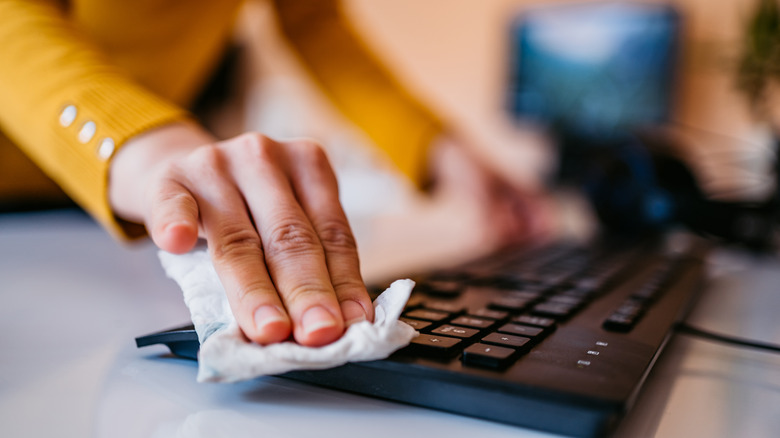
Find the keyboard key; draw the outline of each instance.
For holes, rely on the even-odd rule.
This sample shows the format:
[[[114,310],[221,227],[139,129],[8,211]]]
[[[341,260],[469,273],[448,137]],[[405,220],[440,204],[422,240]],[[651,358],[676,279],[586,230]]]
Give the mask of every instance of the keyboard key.
[[[584,298],[568,295],[561,294],[557,294],[547,298],[545,301],[547,303],[558,304],[562,304],[571,306],[575,307],[579,307],[583,305],[585,301]]]
[[[462,283],[458,281],[448,280],[428,280],[430,281],[421,282],[416,285],[415,290],[431,296],[433,296],[445,299],[450,299],[455,298],[461,295],[464,287]]]
[[[431,322],[424,321],[401,317],[400,320],[408,324],[418,331],[424,329],[432,324]]]
[[[492,368],[502,368],[511,363],[513,358],[516,354],[516,350],[509,348],[479,343],[476,343],[465,349],[463,353],[462,360],[464,364],[469,365],[482,366]]]
[[[562,319],[570,316],[576,310],[576,306],[573,306],[564,304],[550,303],[546,302],[538,304],[532,308],[531,313],[536,315]]]
[[[499,333],[492,333],[485,337],[480,342],[485,343],[509,347],[518,349],[527,350],[531,343],[532,342],[530,338]]]
[[[422,303],[422,307],[427,309],[450,313],[455,314],[461,313],[465,310],[465,306],[457,304],[453,302],[439,301],[433,301],[429,300]]]
[[[459,317],[451,321],[451,324],[479,329],[485,329],[495,324],[495,320],[470,316],[459,316]]]
[[[480,330],[473,329],[471,328],[459,327],[451,325],[444,325],[432,331],[432,333],[461,338],[470,338],[478,334]]]
[[[613,313],[604,321],[602,325],[604,329],[612,331],[623,332],[627,332],[631,330],[634,326],[636,324],[637,318],[633,316],[629,316],[617,313]]]
[[[505,311],[502,311],[485,308],[474,310],[468,312],[468,315],[491,319],[496,320],[501,320],[506,319],[509,315],[509,313]]]
[[[559,286],[565,284],[568,279],[572,277],[572,273],[567,270],[562,270],[558,272],[552,272],[548,274],[545,274],[539,279],[541,282],[549,287]]]
[[[594,295],[594,291],[586,288],[574,287],[570,287],[560,291],[555,294],[555,296],[574,297],[580,298],[586,300],[590,298]]]
[[[539,327],[535,327],[518,324],[510,323],[499,328],[498,332],[506,333],[515,335],[522,336],[529,338],[540,338],[544,331],[544,329]]]
[[[505,289],[510,289],[521,290],[531,292],[543,292],[549,288],[548,285],[532,279],[533,274],[522,274],[518,275],[504,275],[503,280],[504,282],[502,288]]]
[[[614,313],[636,318],[641,315],[644,311],[644,307],[636,302],[629,300],[625,300],[614,312]]]
[[[502,310],[512,312],[518,312],[524,310],[529,304],[532,300],[521,298],[517,298],[509,296],[502,296],[494,299],[490,302],[489,307],[493,309]]]
[[[545,329],[554,329],[556,321],[551,318],[546,318],[537,316],[527,315],[522,315],[513,318],[512,322],[520,323],[521,324],[534,326],[541,327]]]
[[[404,349],[417,354],[430,356],[447,357],[455,355],[459,350],[461,340],[456,338],[444,336],[437,336],[425,334],[422,334],[412,339],[410,345]]]
[[[624,261],[619,264],[615,264],[598,269],[592,269],[575,283],[578,288],[596,292],[602,290],[612,282],[612,280],[616,275],[624,266]]]
[[[407,310],[420,307],[422,303],[426,297],[420,294],[413,293],[407,302],[405,307]]]
[[[606,286],[607,282],[607,276],[588,276],[579,279],[575,283],[575,285],[578,289],[583,290],[590,292],[596,292],[602,289]]]
[[[536,300],[540,298],[544,294],[542,290],[513,290],[506,292],[506,296],[514,298],[523,299],[530,301]]]
[[[527,275],[519,275],[505,274],[495,278],[495,282],[492,285],[497,288],[507,290],[522,290],[528,292],[538,292],[543,293],[548,287],[547,285],[537,282],[532,279]]]
[[[416,309],[406,313],[404,316],[415,319],[430,321],[435,322],[439,322],[444,320],[450,317],[449,313],[439,311],[423,309]]]

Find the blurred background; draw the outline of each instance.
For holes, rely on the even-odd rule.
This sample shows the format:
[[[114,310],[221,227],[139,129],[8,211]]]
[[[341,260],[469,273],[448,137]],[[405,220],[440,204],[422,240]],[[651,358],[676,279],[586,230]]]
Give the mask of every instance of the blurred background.
[[[777,26],[777,3],[770,0],[705,0],[592,2],[507,0],[472,1],[466,0],[348,0],[343,4],[354,28],[394,75],[448,124],[458,126],[476,142],[489,161],[516,176],[518,184],[549,193],[545,219],[554,234],[586,238],[606,224],[617,231],[637,234],[683,222],[703,233],[757,248],[775,239],[775,98],[770,53],[760,48],[778,40],[772,32]],[[405,271],[460,262],[480,252],[480,239],[468,217],[468,205],[454,201],[433,206],[392,169],[361,132],[344,119],[315,86],[278,29],[272,5],[263,0],[250,0],[242,12],[235,36],[237,61],[230,75],[230,97],[207,115],[210,127],[223,137],[251,129],[279,138],[315,137],[326,147],[340,179],[342,199],[356,233],[363,258],[363,269],[369,280]]]

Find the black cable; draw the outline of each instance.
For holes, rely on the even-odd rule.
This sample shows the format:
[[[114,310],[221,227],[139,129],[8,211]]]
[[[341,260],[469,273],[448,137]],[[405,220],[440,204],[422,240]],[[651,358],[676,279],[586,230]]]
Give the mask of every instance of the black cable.
[[[698,336],[710,340],[745,347],[760,349],[775,353],[780,353],[780,345],[761,342],[748,339],[734,337],[720,334],[696,328],[684,323],[680,323],[675,326],[675,330],[680,333]]]

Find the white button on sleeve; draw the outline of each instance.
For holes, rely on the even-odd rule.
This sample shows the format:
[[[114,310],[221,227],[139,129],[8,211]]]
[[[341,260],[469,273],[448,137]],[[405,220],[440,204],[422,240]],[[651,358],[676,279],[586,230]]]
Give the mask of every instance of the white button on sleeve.
[[[62,111],[59,118],[59,121],[62,127],[68,127],[75,121],[78,112],[76,107],[73,105],[67,105]]]
[[[78,140],[82,143],[86,144],[93,138],[96,132],[96,126],[95,122],[91,121],[87,121],[82,125],[81,129],[78,134]]]
[[[115,148],[115,142],[110,138],[104,138],[100,143],[97,149],[97,155],[100,159],[104,161],[109,159],[113,155]]]

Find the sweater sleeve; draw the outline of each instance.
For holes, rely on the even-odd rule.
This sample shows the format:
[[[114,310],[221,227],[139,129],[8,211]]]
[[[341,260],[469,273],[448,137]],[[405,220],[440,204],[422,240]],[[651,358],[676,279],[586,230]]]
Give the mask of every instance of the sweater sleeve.
[[[313,76],[340,110],[367,134],[379,148],[383,150],[401,171],[419,186],[424,185],[426,178],[427,150],[432,140],[442,132],[442,123],[426,108],[406,91],[371,53],[349,24],[348,20],[341,9],[339,0],[321,0],[299,1],[274,0],[283,32],[295,48]]]
[[[54,1],[0,0],[0,123],[0,128],[73,199],[114,234],[131,237],[144,231],[139,227],[122,226],[110,210],[107,193],[110,159],[126,140],[142,131],[188,117],[187,113],[176,105],[159,97],[138,84],[105,58],[98,49],[76,31]]]

